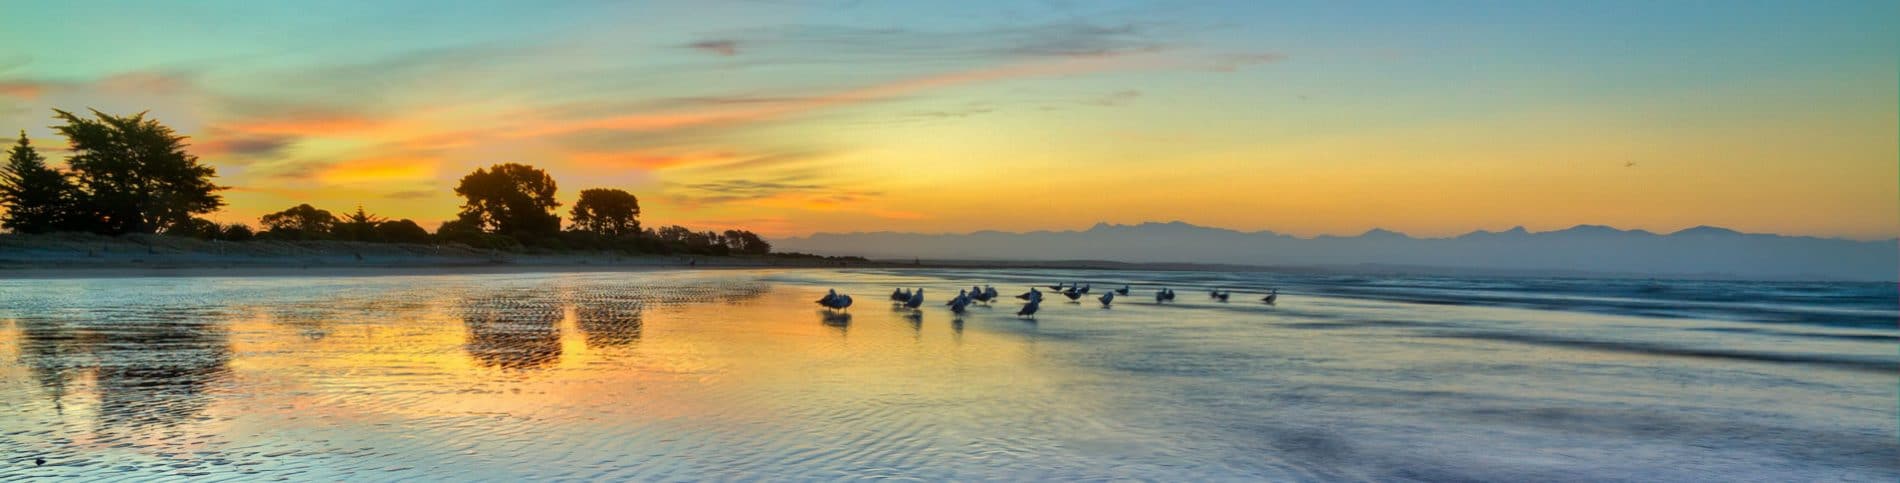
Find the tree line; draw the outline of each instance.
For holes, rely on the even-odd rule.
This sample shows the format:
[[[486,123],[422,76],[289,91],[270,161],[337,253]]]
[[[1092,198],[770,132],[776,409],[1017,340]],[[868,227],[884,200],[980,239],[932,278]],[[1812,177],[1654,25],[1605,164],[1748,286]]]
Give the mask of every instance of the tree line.
[[[504,163],[478,169],[460,179],[453,192],[465,200],[455,218],[443,223],[432,233],[410,219],[389,219],[373,215],[360,206],[341,216],[305,203],[259,217],[257,229],[242,223],[222,224],[200,217],[225,207],[214,169],[186,151],[186,138],[142,113],[121,117],[92,110],[90,118],[56,109],[54,132],[66,139],[70,153],[64,169],[49,164],[22,130],[0,171],[0,227],[15,233],[85,232],[106,235],[149,233],[217,240],[336,240],[381,243],[459,243],[480,248],[515,249],[529,248],[617,250],[645,253],[685,253],[711,255],[771,253],[771,244],[747,230],[696,231],[678,225],[642,229],[638,197],[624,190],[601,188],[582,190],[563,225],[555,180],[543,170],[526,164]]]

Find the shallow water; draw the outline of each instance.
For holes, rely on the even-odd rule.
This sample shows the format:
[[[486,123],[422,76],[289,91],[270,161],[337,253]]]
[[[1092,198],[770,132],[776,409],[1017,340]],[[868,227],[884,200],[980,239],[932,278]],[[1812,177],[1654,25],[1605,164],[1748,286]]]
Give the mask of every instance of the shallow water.
[[[409,277],[143,278],[0,281],[0,477],[77,476],[93,480],[204,479],[804,479],[903,477],[926,479],[1621,480],[1893,480],[1900,476],[1895,374],[1900,374],[1900,304],[1893,285],[1294,276],[1246,273],[926,270],[854,271],[795,270],[465,275]],[[992,282],[1008,297],[1037,285],[1074,280],[1136,288],[1110,308],[1052,298],[1034,321],[1016,319],[1014,298],[958,317],[940,305],[960,287]],[[927,288],[929,302],[922,311],[894,310],[885,298],[897,286]],[[857,299],[848,316],[826,314],[811,302],[833,286]],[[1151,290],[1159,284],[1178,289],[1176,304],[1155,305]],[[1238,290],[1229,304],[1207,298],[1210,286]],[[1266,287],[1283,289],[1277,307],[1257,302]]]

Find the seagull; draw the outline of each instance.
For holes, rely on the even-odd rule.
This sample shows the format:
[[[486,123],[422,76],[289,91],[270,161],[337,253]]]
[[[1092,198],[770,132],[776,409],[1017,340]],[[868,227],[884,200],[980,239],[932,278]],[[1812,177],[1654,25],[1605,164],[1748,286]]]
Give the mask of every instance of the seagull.
[[[1130,291],[1130,287],[1126,284],[1121,288],[1113,290],[1122,296],[1128,295]]]
[[[1227,302],[1231,295],[1231,291],[1227,292],[1221,292],[1215,295],[1215,298],[1222,302]]]
[[[828,306],[832,300],[834,300],[837,296],[835,289],[830,289],[832,290],[828,290],[827,294],[820,299],[815,302],[822,306]]]
[[[981,290],[972,290],[972,299],[978,302],[981,302],[987,305],[999,295],[993,286],[986,286]]]
[[[1105,308],[1110,306],[1115,298],[1116,292],[1114,291],[1109,291],[1103,295],[1098,299]]]
[[[891,301],[903,302],[908,300],[910,296],[906,290],[902,289],[895,289],[890,296]]]
[[[1045,286],[1049,288],[1053,291],[1061,291],[1066,287],[1067,283],[1059,283],[1056,285]]]
[[[953,313],[962,314],[971,301],[969,297],[961,295],[948,304]]]
[[[1270,294],[1269,294],[1262,299],[1263,302],[1269,305],[1275,305],[1277,298],[1277,289],[1272,289]]]
[[[1157,304],[1161,303],[1165,301],[1167,297],[1166,288],[1155,291],[1154,297]]]
[[[1028,317],[1033,318],[1034,314],[1039,310],[1040,298],[1037,298],[1022,307],[1016,315],[1019,317]]]
[[[1090,291],[1092,284],[1083,284],[1078,293],[1083,295],[1087,295]]]
[[[830,297],[828,301],[821,303],[829,309],[838,310],[847,309],[853,302],[850,296],[841,294]]]
[[[960,290],[958,295],[945,304],[947,306],[955,305],[959,303],[966,303],[969,301],[968,290]]]
[[[924,301],[924,289],[920,288],[912,293],[910,297],[904,304],[905,308],[915,309],[921,306]]]
[[[1176,297],[1176,293],[1171,289],[1164,289],[1166,292],[1165,296],[1166,300],[1170,302],[1174,301]]]
[[[1072,287],[1071,288],[1061,293],[1072,301],[1078,300],[1084,293]]]
[[[1042,298],[1042,293],[1033,286],[1029,291],[1017,296],[1018,299],[1034,301],[1040,301]]]
[[[1217,289],[1210,289],[1209,293],[1210,299],[1218,299],[1220,296],[1220,291]]]

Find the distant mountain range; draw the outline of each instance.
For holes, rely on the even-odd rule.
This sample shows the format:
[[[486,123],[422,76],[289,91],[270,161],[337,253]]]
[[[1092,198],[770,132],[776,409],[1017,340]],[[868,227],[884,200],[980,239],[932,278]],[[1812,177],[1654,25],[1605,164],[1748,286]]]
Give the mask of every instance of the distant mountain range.
[[[1478,231],[1451,238],[1418,238],[1378,228],[1357,236],[1301,238],[1267,231],[1245,232],[1175,222],[1132,225],[1098,224],[1084,231],[981,232],[937,235],[887,232],[822,234],[773,241],[777,250],[833,255],[859,255],[875,259],[980,260],[1101,260],[1142,263],[1202,263],[1278,267],[1381,266],[1518,271],[1604,273],[1643,276],[1740,278],[1772,280],[1823,280],[1892,281],[1900,277],[1900,240],[1869,241],[1746,233],[1707,225],[1666,234],[1593,225],[1535,233],[1520,227],[1500,232]]]

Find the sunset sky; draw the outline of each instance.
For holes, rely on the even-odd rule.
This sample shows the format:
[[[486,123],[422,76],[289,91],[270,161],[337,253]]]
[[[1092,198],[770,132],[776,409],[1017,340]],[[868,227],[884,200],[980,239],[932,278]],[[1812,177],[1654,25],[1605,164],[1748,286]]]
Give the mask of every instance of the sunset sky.
[[[513,161],[544,167],[559,181],[564,204],[585,188],[623,188],[640,196],[647,224],[750,228],[773,237],[817,232],[1083,229],[1098,222],[1170,221],[1302,235],[1357,234],[1375,226],[1427,237],[1522,225],[1537,231],[1591,223],[1666,232],[1702,224],[1745,231],[1864,238],[1900,236],[1897,2],[1126,2],[1122,1],[950,2],[807,1],[689,2],[52,2],[0,0],[0,132],[25,129],[54,160],[64,156],[49,129],[52,108],[145,111],[192,137],[193,151],[218,169],[230,206],[212,219],[246,222],[297,203],[416,219],[431,228],[456,212],[455,180],[477,167]]]

